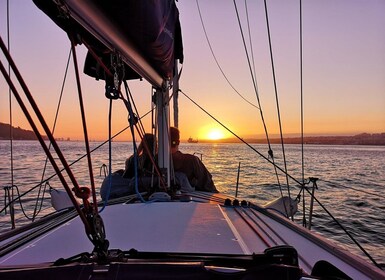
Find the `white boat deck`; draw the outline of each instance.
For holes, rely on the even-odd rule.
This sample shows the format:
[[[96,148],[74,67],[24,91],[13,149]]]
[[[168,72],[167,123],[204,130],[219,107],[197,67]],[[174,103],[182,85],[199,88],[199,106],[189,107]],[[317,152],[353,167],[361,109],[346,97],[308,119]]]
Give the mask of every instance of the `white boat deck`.
[[[265,249],[279,245],[291,245],[298,251],[300,267],[309,273],[316,262],[320,260],[327,260],[334,265],[345,271],[349,271],[351,277],[355,279],[368,279],[360,270],[366,270],[362,260],[343,252],[333,250],[333,244],[321,238],[321,242],[315,242],[311,236],[306,230],[273,213],[268,213],[247,207],[239,207],[225,206],[221,203],[200,203],[207,194],[199,194],[196,201],[182,202],[181,201],[119,204],[109,206],[101,213],[105,226],[107,239],[110,243],[109,249],[119,249],[125,251],[132,249],[142,252],[199,253],[224,254],[242,254],[263,253]],[[61,258],[67,258],[83,252],[92,252],[93,246],[86,236],[84,228],[79,218],[75,218],[70,221],[17,249],[11,253],[0,258],[0,265],[14,265],[51,262]],[[215,195],[214,200],[218,201],[222,199],[220,195]]]

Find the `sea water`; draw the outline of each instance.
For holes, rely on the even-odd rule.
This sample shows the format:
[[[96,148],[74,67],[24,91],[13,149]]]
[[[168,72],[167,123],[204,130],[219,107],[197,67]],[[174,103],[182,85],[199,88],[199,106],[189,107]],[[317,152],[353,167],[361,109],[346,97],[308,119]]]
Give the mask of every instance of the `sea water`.
[[[298,183],[311,177],[317,178],[315,193],[314,213],[311,228],[326,237],[337,241],[342,245],[362,256],[364,255],[334,220],[335,219],[347,230],[378,263],[385,263],[385,146],[377,146],[286,145],[284,157],[281,145],[272,145],[273,158],[268,156],[269,146],[261,144],[251,144],[251,147],[241,143],[223,144],[202,143],[194,144],[181,143],[180,151],[193,154],[200,158],[211,173],[218,190],[229,195],[235,195],[237,190],[238,198],[262,205],[282,195],[300,199],[299,210],[295,217],[296,222],[302,223],[304,214],[308,220],[310,196],[308,192],[302,193]],[[0,177],[1,197],[5,196],[5,187],[13,185],[17,187],[20,194],[34,188],[31,192],[21,198],[21,203],[15,203],[15,214],[18,221],[16,227],[29,222],[24,216],[23,211],[31,218],[34,212],[38,212],[40,217],[53,211],[50,205],[49,188],[63,189],[50,163],[46,164],[46,157],[38,141],[13,141],[12,149],[13,159],[11,164],[10,141],[0,141]],[[90,175],[83,142],[69,141],[60,141],[58,143],[80,186],[90,186]],[[92,156],[92,169],[97,191],[106,175],[105,166],[109,167],[109,147],[99,142],[91,142]],[[112,142],[112,171],[124,168],[125,159],[132,154],[133,148],[130,142]],[[10,229],[9,209],[4,210],[4,199],[0,197],[0,233]],[[40,185],[42,178],[49,178],[49,185]],[[42,204],[35,198],[44,196]],[[65,179],[69,182],[68,175],[63,171]],[[59,162],[57,155],[53,152],[54,158]],[[282,171],[286,171],[291,176],[286,176]],[[14,187],[14,195],[18,193]],[[59,169],[64,167],[59,163]],[[276,164],[276,169],[272,163]],[[326,213],[325,208],[330,214]]]

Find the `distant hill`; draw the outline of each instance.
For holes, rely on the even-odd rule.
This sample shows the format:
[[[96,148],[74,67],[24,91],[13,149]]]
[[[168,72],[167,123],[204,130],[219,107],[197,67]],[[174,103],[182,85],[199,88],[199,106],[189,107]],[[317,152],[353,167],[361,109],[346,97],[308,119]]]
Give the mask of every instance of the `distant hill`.
[[[19,127],[12,127],[12,130],[13,140],[37,140],[37,138],[33,131],[29,130],[26,130]],[[10,124],[0,123],[0,140],[9,140],[10,138]],[[42,138],[46,140],[49,139],[45,136]]]
[[[335,145],[385,145],[385,133],[372,134],[366,133],[356,135],[352,136],[322,136],[304,137],[304,144],[321,144],[328,145],[326,144]],[[301,143],[301,137],[291,138],[284,139],[284,143],[290,144],[294,144]]]
[[[370,134],[368,133],[362,133],[357,135],[351,136],[308,136],[304,137],[304,144],[311,144],[334,145],[372,145],[385,146],[385,133]],[[38,140],[33,131],[23,129],[19,127],[13,127],[13,140]],[[10,140],[10,124],[0,123],[0,140]],[[241,141],[236,138],[228,138],[230,139],[214,140],[216,141],[208,140],[199,140],[199,143],[238,143]],[[302,139],[299,137],[288,137],[284,139],[284,144],[301,144]],[[243,139],[248,143],[258,143],[262,144],[267,143],[266,139]],[[277,138],[270,139],[271,144],[277,144],[281,143],[281,140]],[[49,139],[45,136],[42,137],[46,140]],[[59,140],[65,140],[60,138]]]
[[[385,146],[385,133],[370,134],[368,133],[357,134],[359,135],[349,136],[308,136],[304,137],[304,144],[311,144],[334,145],[372,145]],[[200,143],[213,143],[211,142],[220,143],[239,143],[240,139],[232,138],[230,139],[225,139],[213,141],[207,140],[200,140]],[[284,144],[302,144],[302,141],[301,137],[288,137],[283,140]],[[266,139],[243,139],[248,143],[258,143],[263,144],[267,143]],[[270,143],[275,144],[281,143],[281,140],[278,138],[270,139]]]

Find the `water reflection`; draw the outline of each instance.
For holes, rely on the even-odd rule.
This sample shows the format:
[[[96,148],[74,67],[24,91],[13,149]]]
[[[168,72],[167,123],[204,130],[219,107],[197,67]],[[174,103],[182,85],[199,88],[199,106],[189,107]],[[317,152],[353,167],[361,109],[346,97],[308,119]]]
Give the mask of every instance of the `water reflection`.
[[[305,145],[305,179],[311,176],[320,178],[316,192],[316,196],[345,227],[361,242],[365,243],[365,248],[379,260],[385,259],[385,252],[381,249],[385,244],[385,227],[383,219],[385,215],[384,199],[385,195],[385,147],[357,146],[337,146]],[[238,168],[240,162],[240,175],[238,196],[262,204],[280,196],[280,188],[272,166],[243,144],[200,144],[181,144],[180,149],[184,152],[202,154],[202,160],[212,174],[217,187],[220,191],[235,196]],[[14,183],[19,186],[21,192],[39,184],[42,175],[42,171],[46,158],[38,142],[32,141],[14,141]],[[313,221],[314,225],[313,229],[329,237],[348,244],[352,244],[344,234],[328,216],[324,214],[323,210],[320,206],[315,205]],[[287,145],[285,149],[289,173],[298,181],[302,181],[301,147],[297,145]],[[0,141],[0,187],[11,184],[9,141]],[[112,170],[123,169],[125,160],[132,152],[132,143],[113,142],[112,157]],[[100,176],[99,169],[103,164],[108,165],[108,147],[106,144],[92,154],[96,187],[100,186],[104,176]],[[76,161],[85,151],[83,142],[58,142],[69,163]],[[84,158],[72,166],[73,173],[81,186],[90,186],[87,169],[87,160]],[[283,168],[282,156],[280,152],[280,145],[273,145],[276,163]],[[290,179],[289,183],[292,197],[297,196],[300,190],[297,183]],[[286,177],[279,172],[278,177],[282,190],[286,194]],[[51,187],[61,188],[61,182],[55,177],[50,180]],[[256,149],[267,156],[267,145],[253,145]],[[55,173],[48,163],[45,179]],[[44,204],[45,213],[51,211],[50,202],[46,200]],[[31,195],[30,199],[36,198],[38,191],[38,187]],[[296,220],[301,222],[302,215],[301,208]],[[91,142],[91,150],[101,143]],[[20,210],[16,204],[17,216],[22,217]],[[1,215],[0,220],[9,220],[8,216]],[[4,200],[0,200],[0,208],[4,207]],[[34,201],[30,200],[30,207],[34,207]],[[350,245],[344,245],[350,248],[355,247]],[[308,201],[304,208],[308,209]],[[310,198],[306,193],[305,198]]]

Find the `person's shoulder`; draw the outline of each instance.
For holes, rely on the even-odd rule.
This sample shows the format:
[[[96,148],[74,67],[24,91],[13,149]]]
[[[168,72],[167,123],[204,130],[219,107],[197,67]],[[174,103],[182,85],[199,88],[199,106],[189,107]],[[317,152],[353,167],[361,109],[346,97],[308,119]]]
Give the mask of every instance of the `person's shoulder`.
[[[175,154],[175,156],[188,160],[186,159],[193,159],[197,158],[197,157],[191,154],[185,153],[183,153],[179,151],[178,150]]]

